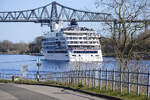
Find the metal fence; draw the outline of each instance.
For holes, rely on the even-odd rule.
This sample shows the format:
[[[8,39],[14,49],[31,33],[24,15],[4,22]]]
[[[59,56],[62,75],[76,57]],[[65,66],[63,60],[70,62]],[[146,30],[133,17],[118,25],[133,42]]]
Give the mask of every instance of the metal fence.
[[[36,74],[28,74],[25,76],[21,74],[9,73],[0,73],[0,80],[11,80],[13,76],[16,76],[21,78],[26,79],[36,80]]]
[[[119,90],[122,94],[122,92],[127,91],[129,95],[130,94],[132,90],[133,91],[137,93],[137,95],[142,94],[144,94],[149,98],[150,77],[150,73],[149,72],[145,73],[146,72],[141,72],[137,71],[137,72],[124,71],[106,70],[108,69],[104,70],[100,69],[101,70],[75,70],[63,72],[51,72],[47,74],[40,74],[40,80],[49,80],[59,82],[66,84],[75,84],[85,86],[89,88],[99,88],[99,90],[105,89],[108,90],[113,90],[111,91]],[[14,76],[18,76],[26,79],[30,79],[34,80],[37,79],[36,74],[27,74],[26,77],[24,77],[20,74],[4,74],[0,73],[0,79],[11,79],[13,75]]]

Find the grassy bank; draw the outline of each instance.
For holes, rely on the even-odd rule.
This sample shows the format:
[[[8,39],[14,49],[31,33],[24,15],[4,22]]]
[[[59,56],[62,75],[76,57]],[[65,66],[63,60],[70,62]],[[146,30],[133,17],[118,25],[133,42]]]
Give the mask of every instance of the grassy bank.
[[[88,94],[93,94],[97,96],[104,96],[102,97],[106,96],[107,98],[107,96],[111,98],[112,96],[112,98],[114,97],[119,98],[125,100],[147,100],[146,97],[146,95],[139,94],[141,95],[137,96],[135,92],[131,92],[131,94],[126,93],[128,92],[124,92],[121,94],[118,89],[118,91],[113,91],[109,89],[107,90],[104,89],[106,88],[102,88],[100,91],[98,87],[96,88],[89,88],[86,86],[84,86],[80,84],[79,85],[75,84],[66,84],[57,82],[49,81],[40,81],[40,82],[33,80],[24,80],[22,79],[14,82],[13,82],[10,80],[0,80],[1,83],[11,83],[22,84],[37,85],[43,85],[52,86],[66,88],[74,90],[81,91]],[[150,100],[149,98],[148,100]]]

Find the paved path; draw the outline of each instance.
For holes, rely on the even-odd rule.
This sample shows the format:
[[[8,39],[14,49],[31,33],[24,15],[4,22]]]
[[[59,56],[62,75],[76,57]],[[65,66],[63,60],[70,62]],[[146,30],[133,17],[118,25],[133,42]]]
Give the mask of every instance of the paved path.
[[[0,83],[0,100],[108,100],[106,99],[94,97],[84,94],[68,90],[65,90],[61,88],[50,87],[48,86],[31,85],[24,85],[8,83]]]

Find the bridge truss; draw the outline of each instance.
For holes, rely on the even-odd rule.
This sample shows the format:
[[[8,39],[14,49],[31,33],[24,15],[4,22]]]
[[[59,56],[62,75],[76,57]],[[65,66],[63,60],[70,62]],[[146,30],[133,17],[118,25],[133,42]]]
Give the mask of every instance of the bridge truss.
[[[103,13],[91,12],[79,10],[73,9],[62,5],[56,2],[53,2],[45,6],[34,9],[21,11],[2,12],[0,12],[0,22],[28,22],[43,23],[47,23],[56,22],[60,20],[64,20],[62,21],[67,22],[71,21],[71,19],[76,19],[76,21],[81,22],[96,22],[103,21],[107,19],[111,19],[112,18],[111,14]]]

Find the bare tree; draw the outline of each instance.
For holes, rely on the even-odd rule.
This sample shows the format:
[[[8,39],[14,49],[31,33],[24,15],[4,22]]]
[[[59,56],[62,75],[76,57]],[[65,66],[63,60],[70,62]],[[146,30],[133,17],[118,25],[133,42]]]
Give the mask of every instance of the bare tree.
[[[127,69],[130,61],[133,57],[135,58],[134,54],[134,50],[136,47],[137,46],[145,40],[149,38],[150,36],[149,32],[143,31],[145,27],[145,24],[149,24],[145,21],[141,22],[135,22],[135,20],[144,20],[148,15],[145,13],[148,8],[149,4],[149,1],[147,0],[109,0],[98,0],[95,2],[96,6],[97,7],[101,7],[102,4],[104,8],[107,8],[104,10],[112,14],[113,16],[112,15],[113,22],[109,22],[106,20],[105,24],[110,34],[111,32],[111,37],[110,39],[114,45],[114,49],[115,53],[120,65],[120,69],[123,70]],[[143,33],[143,35],[139,34],[142,33]]]

